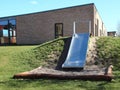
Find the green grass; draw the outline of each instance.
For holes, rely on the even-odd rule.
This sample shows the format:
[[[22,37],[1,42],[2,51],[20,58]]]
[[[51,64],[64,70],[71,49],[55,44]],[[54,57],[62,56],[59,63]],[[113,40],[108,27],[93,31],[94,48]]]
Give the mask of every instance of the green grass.
[[[97,45],[98,57],[99,55],[98,59],[99,58],[101,63],[105,65],[113,64],[114,66],[114,70],[119,70],[120,66],[120,38],[118,37],[102,37],[98,40]]]
[[[20,80],[15,79],[12,79],[13,75],[17,73],[23,72],[29,70],[31,70],[37,67],[42,66],[49,66],[50,62],[54,61],[54,63],[58,63],[55,61],[57,61],[63,49],[64,44],[64,40],[62,39],[58,39],[56,40],[39,45],[35,46],[0,46],[0,90],[73,90],[71,89],[76,90],[119,90],[120,86],[120,72],[118,68],[120,66],[116,65],[118,64],[114,65],[116,69],[114,71],[115,78],[111,82],[101,81],[91,81],[73,80],[59,80],[53,79],[55,80],[45,79],[27,80],[18,79]],[[100,53],[99,57],[102,58],[106,58],[106,55],[101,55],[101,52],[105,52],[106,54],[106,44],[107,46],[107,47],[111,47],[111,44],[109,43],[112,43],[114,49],[115,48],[117,52],[118,53],[113,53],[118,55],[116,59],[119,59],[119,55],[118,47],[119,45],[116,45],[117,42],[119,44],[119,38],[108,38],[104,37],[106,38],[100,38],[97,43],[98,45],[98,50],[102,50],[97,53]],[[113,45],[113,42],[114,42],[115,45]],[[116,62],[119,63],[119,60]],[[113,39],[115,40],[110,40]],[[110,49],[112,48],[108,48]],[[105,40],[107,41],[104,41]],[[108,56],[107,57],[108,59]]]

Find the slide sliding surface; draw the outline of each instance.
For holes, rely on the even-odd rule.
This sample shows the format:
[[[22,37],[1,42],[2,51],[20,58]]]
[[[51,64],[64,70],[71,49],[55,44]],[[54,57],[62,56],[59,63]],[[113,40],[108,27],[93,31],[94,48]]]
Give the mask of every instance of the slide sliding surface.
[[[71,41],[70,47],[68,52],[67,57],[65,61],[62,66],[62,68],[83,68],[85,64],[86,60],[87,50],[88,47],[89,33],[81,33],[79,34],[74,34]]]

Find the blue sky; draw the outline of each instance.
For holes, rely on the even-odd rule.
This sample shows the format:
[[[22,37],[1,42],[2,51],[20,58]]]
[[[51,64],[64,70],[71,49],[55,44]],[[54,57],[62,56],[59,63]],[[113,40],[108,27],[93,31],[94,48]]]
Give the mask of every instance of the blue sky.
[[[108,31],[117,31],[118,23],[120,23],[120,0],[1,0],[0,11],[0,17],[10,16],[24,14],[30,13],[43,11],[56,9],[61,8],[73,6],[85,4],[91,3],[95,3],[95,4],[102,19]]]

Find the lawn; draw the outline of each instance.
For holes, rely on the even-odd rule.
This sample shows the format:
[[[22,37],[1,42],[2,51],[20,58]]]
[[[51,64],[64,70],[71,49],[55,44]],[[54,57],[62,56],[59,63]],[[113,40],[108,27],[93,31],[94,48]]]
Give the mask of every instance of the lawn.
[[[115,77],[111,82],[103,81],[91,81],[73,80],[59,80],[53,79],[55,80],[45,79],[40,79],[30,80],[24,79],[26,80],[20,79],[12,79],[12,78],[14,74],[22,72],[33,69],[42,65],[47,65],[50,63],[45,63],[48,59],[52,58],[47,56],[49,56],[52,54],[53,57],[53,54],[57,54],[57,56],[59,56],[63,49],[64,43],[65,42],[61,39],[55,40],[51,42],[46,43],[41,45],[31,46],[0,46],[0,90],[73,90],[96,90],[119,90],[120,86],[120,72],[118,68],[117,62],[119,64],[119,58],[120,58],[118,54],[119,54],[120,38],[108,38],[104,37],[99,39],[97,44],[98,44],[99,57],[101,58],[105,58],[106,56],[106,54],[104,55],[105,52],[108,54],[110,53],[105,51],[107,49],[104,49],[103,44],[105,44],[104,46],[107,47],[117,47],[115,48],[117,52],[117,53],[114,52],[114,54],[108,55],[107,58],[110,58],[111,55],[113,55],[111,62],[113,62],[115,67],[114,72]],[[117,59],[116,64],[113,61],[114,57]],[[111,45],[110,43],[112,43],[112,46]],[[116,54],[118,55],[116,56],[115,54]],[[55,56],[56,58],[54,59],[58,58]],[[103,52],[104,52],[104,53],[100,53]],[[114,40],[114,44],[113,42]],[[117,42],[117,46],[116,44]],[[102,49],[101,47],[102,45]]]

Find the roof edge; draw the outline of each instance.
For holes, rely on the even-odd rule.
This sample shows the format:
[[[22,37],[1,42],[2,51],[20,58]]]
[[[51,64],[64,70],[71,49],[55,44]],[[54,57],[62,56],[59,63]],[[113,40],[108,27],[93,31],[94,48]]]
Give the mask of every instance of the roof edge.
[[[66,7],[62,8],[55,9],[43,11],[36,12],[30,13],[25,14],[15,15],[10,16],[0,17],[0,19],[13,18],[18,17],[16,16],[21,16],[34,14],[43,13],[55,11],[60,10],[67,9],[71,8],[80,7],[91,5],[96,5],[93,3],[89,3],[87,4],[79,5]]]

